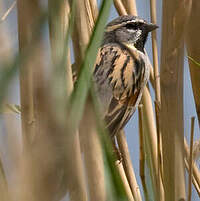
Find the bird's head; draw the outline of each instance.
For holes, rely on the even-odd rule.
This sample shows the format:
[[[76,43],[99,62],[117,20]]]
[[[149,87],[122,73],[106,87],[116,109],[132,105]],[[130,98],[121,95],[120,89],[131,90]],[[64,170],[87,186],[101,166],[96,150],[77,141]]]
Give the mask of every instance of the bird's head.
[[[134,16],[129,15],[125,15],[117,18],[107,24],[104,36],[103,44],[112,43],[119,43],[123,44],[134,45],[134,47],[143,52],[144,50],[144,46],[147,39],[148,33],[159,27],[157,25],[150,23],[147,22],[141,18]]]

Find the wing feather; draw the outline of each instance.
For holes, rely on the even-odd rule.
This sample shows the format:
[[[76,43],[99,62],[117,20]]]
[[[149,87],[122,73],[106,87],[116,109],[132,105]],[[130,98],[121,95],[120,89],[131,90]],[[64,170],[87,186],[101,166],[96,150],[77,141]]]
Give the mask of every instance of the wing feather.
[[[145,74],[147,70],[145,64],[144,58],[144,54],[135,49],[130,49],[129,47],[121,46],[117,44],[107,44],[100,49],[98,53],[96,64],[94,71],[94,80],[96,84],[98,94],[103,107],[103,115],[106,122],[107,127],[113,137],[119,130],[119,129],[123,128],[134,112],[136,108],[139,103],[142,93],[143,88],[146,83],[148,75]]]

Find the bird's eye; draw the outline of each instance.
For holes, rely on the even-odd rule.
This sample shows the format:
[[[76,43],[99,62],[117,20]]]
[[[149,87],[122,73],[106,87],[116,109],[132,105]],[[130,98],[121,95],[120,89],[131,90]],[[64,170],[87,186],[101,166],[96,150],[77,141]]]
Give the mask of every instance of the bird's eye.
[[[136,24],[126,24],[126,28],[129,29],[134,30],[138,29],[138,26],[140,25]]]

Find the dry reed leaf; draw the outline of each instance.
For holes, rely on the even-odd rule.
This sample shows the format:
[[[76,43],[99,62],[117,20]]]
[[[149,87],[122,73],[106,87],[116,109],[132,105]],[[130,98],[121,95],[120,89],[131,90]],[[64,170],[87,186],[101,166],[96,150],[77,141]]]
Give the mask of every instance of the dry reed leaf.
[[[193,159],[195,160],[199,160],[200,156],[200,140],[196,140],[194,143],[193,150]]]

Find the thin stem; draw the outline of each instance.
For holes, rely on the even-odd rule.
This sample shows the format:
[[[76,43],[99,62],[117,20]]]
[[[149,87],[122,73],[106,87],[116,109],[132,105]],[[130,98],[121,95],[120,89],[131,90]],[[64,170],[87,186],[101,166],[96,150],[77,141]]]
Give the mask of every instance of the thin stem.
[[[123,130],[121,130],[119,134],[117,136],[117,140],[121,154],[122,154],[122,160],[124,168],[129,184],[134,197],[135,201],[140,201],[142,200],[141,195],[138,184],[137,183],[134,171],[132,165],[128,148],[128,145],[126,139],[125,134]]]
[[[16,5],[16,1],[14,1],[8,9],[1,18],[0,21],[1,22],[3,22],[7,17]]]
[[[145,156],[144,152],[145,154],[144,145],[144,139],[143,135],[144,135],[143,114],[143,105],[139,105],[138,109],[139,119],[139,140],[140,146],[139,144],[140,148],[140,176],[142,184],[145,197],[145,200],[148,201],[148,196],[146,183],[145,178]]]
[[[200,188],[195,177],[194,176],[193,174],[192,177],[192,181],[195,188],[200,198]],[[187,160],[185,157],[184,163],[185,161],[185,166],[188,172],[189,172],[189,165]],[[193,163],[193,165],[194,165],[194,164]]]
[[[157,35],[156,30],[155,30],[151,32],[152,40],[153,59],[154,72],[155,94],[155,109],[156,117],[157,135],[157,143],[158,141],[157,151],[158,157],[157,155],[158,163],[158,168],[157,172],[158,178],[161,177],[162,163],[161,144],[162,143],[161,141],[160,122],[160,112],[161,108],[160,89],[160,80],[158,62],[158,56],[157,39]],[[156,13],[156,0],[151,0],[150,4],[151,18],[151,22],[155,24],[157,24]],[[159,189],[158,188],[158,192],[160,195],[161,188],[161,184],[159,179],[157,180]]]
[[[116,163],[115,163],[121,178],[124,185],[125,190],[128,198],[129,200],[130,201],[135,201],[135,199],[134,199],[131,191],[130,186],[127,179],[123,166],[121,162],[117,160]]]
[[[188,189],[188,201],[191,201],[192,191],[192,173],[193,157],[193,145],[194,133],[194,129],[195,117],[192,117],[191,120],[191,128],[190,143],[190,151],[189,166],[189,174]]]
[[[198,168],[195,162],[192,164],[193,174],[193,176],[195,180],[197,185],[198,185],[198,189],[200,189],[200,173]],[[190,155],[189,151],[189,147],[187,143],[186,139],[184,139],[184,145],[185,157],[187,161],[187,164],[189,164],[189,154]],[[188,166],[188,172],[189,170],[189,165]],[[186,167],[187,169],[187,166]]]

